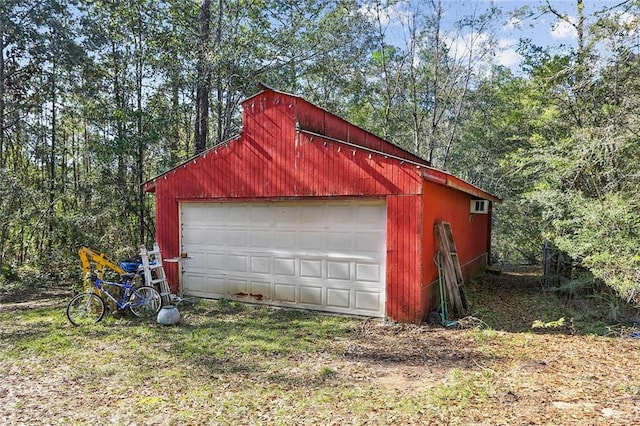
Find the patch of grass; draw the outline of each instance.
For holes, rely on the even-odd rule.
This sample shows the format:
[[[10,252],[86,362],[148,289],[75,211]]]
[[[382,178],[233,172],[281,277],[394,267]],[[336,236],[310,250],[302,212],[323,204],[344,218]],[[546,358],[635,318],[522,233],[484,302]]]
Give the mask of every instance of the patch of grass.
[[[336,371],[332,368],[327,366],[322,366],[318,374],[319,378],[323,380],[330,378],[336,375]]]
[[[495,343],[501,341],[503,337],[501,335],[505,333],[490,328],[485,330],[479,329],[470,330],[469,334],[475,341],[478,346],[482,351],[482,353],[488,356],[495,356],[494,347]]]
[[[60,271],[58,268],[53,271],[49,271],[26,266],[13,268],[8,265],[3,265],[0,271],[0,302],[10,302],[41,298],[47,294],[60,292],[60,282],[67,282],[68,271]],[[72,285],[68,285],[69,290]]]
[[[607,335],[609,331],[608,327],[619,322],[620,318],[624,316],[624,309],[621,303],[610,297],[596,297],[574,294],[569,298],[558,291],[543,291],[540,287],[541,275],[530,273],[524,276],[513,272],[505,272],[497,276],[487,275],[466,285],[471,303],[472,316],[479,318],[491,328],[511,332],[526,332],[531,331],[551,333]],[[560,317],[565,319],[563,324],[556,323]]]
[[[143,396],[134,400],[133,404],[136,410],[145,411],[153,411],[160,410],[167,402],[167,398],[160,396]]]
[[[224,358],[226,353],[231,349],[235,352],[246,355],[259,353],[276,357],[281,357],[303,350],[317,350],[321,347],[326,347],[326,339],[346,335],[354,326],[345,318],[301,311],[250,306],[236,303],[230,312],[228,303],[201,301],[196,309],[201,312],[207,311],[206,318],[195,318],[194,323],[175,331],[172,335],[172,347],[184,356],[196,358],[204,355],[211,357]],[[192,313],[187,313],[186,322],[191,318]]]
[[[559,328],[565,326],[566,321],[564,317],[562,317],[557,320],[547,322],[543,322],[539,320],[534,321],[532,325],[532,329],[540,328],[545,329],[552,329]]]
[[[128,315],[110,315],[101,323],[87,327],[71,327],[64,316],[64,299],[53,305],[0,305],[0,377],[0,395],[13,395],[2,407],[12,423],[38,423],[46,413],[48,421],[69,424],[275,424],[493,424],[492,419],[499,418],[502,424],[565,424],[581,413],[554,413],[554,419],[541,417],[550,401],[584,391],[585,399],[604,406],[609,399],[630,411],[639,392],[640,372],[619,366],[640,363],[635,340],[533,332],[530,325],[537,319],[546,323],[557,320],[568,307],[530,289],[520,292],[512,286],[506,296],[478,287],[473,301],[492,328],[462,330],[400,324],[222,301],[199,300],[194,306],[180,305],[182,321],[178,326],[166,327]],[[630,416],[615,419],[629,425]],[[503,302],[496,304],[483,303],[490,300]]]
[[[619,389],[631,395],[636,396],[640,396],[640,385],[623,385],[619,387]]]
[[[455,406],[457,410],[463,410],[473,404],[486,403],[489,399],[490,394],[495,393],[494,387],[495,373],[491,371],[487,370],[480,372],[466,372],[459,369],[454,369],[451,374],[451,379],[444,384],[433,389],[430,395],[430,402],[437,408],[450,411],[450,406]]]
[[[600,320],[590,323],[585,323],[580,326],[581,333],[587,335],[597,335],[602,336],[608,334],[610,329],[610,323]]]

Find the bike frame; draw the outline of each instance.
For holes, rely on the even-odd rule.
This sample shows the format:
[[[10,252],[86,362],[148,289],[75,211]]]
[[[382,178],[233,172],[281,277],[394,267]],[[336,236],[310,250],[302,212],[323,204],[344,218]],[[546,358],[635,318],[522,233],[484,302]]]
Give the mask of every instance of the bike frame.
[[[132,293],[137,295],[138,299],[140,301],[139,305],[147,304],[147,299],[137,292],[129,280],[125,280],[124,282],[108,282],[96,277],[94,283],[94,289],[99,289],[99,295],[103,295],[105,296],[115,303],[118,309],[125,309],[132,305],[127,299],[131,296]],[[121,301],[119,301],[108,292],[105,290],[105,285],[107,286],[118,287],[123,289]]]

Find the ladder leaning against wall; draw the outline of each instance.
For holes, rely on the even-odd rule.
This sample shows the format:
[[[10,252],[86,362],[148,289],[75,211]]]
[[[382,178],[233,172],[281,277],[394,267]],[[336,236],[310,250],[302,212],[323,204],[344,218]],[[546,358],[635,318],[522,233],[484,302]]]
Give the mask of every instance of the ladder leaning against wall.
[[[145,281],[146,285],[157,286],[162,298],[162,302],[163,306],[171,304],[171,292],[166,277],[163,265],[163,261],[159,245],[154,241],[153,249],[148,251],[144,245],[140,245],[140,252],[143,268]]]

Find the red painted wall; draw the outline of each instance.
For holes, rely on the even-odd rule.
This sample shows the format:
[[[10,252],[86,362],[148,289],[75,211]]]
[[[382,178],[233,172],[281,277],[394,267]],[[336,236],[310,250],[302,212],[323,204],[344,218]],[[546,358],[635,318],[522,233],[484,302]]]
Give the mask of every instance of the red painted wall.
[[[387,308],[391,317],[398,320],[415,322],[420,305],[419,285],[421,272],[419,265],[420,233],[419,209],[422,187],[421,169],[413,165],[331,141],[296,131],[295,117],[308,121],[315,120],[317,126],[331,129],[332,136],[337,138],[349,131],[351,125],[304,103],[306,109],[295,111],[300,99],[275,92],[264,92],[243,103],[243,132],[238,139],[210,151],[156,179],[152,184],[156,194],[157,239],[165,258],[178,256],[180,252],[179,239],[180,231],[179,202],[198,200],[266,200],[290,198],[314,198],[353,197],[388,198],[387,211],[389,216],[388,235],[394,235],[394,243],[389,249],[387,265]],[[179,281],[177,264],[165,268],[174,292]],[[379,139],[376,149],[393,151],[397,148]],[[353,134],[367,134],[353,130]]]
[[[490,214],[470,214],[470,201],[475,198],[470,195],[433,182],[425,181],[424,185],[423,240],[424,249],[422,267],[423,265],[423,285],[422,289],[423,305],[425,312],[438,306],[430,306],[433,292],[437,290],[431,286],[438,278],[437,268],[432,260],[438,248],[434,233],[434,225],[440,221],[445,221],[450,223],[460,262],[466,279],[476,271],[472,271],[475,259],[482,264],[487,260],[482,258],[487,254],[490,231]]]
[[[333,138],[352,143],[408,160],[429,165],[429,162],[406,151],[348,122],[343,119],[328,112],[308,102],[303,99],[297,98],[296,121],[301,129],[326,135]]]
[[[433,222],[442,218],[452,223],[461,259],[468,260],[487,250],[486,223],[483,236],[476,232],[481,218],[469,223],[469,196],[441,185],[424,181],[422,174],[426,168],[296,130],[296,122],[302,128],[381,151],[413,162],[416,157],[297,97],[273,91],[265,91],[243,102],[243,130],[239,138],[209,151],[148,183],[146,189],[156,193],[157,240],[166,259],[180,255],[180,230],[179,203],[183,201],[206,200],[227,201],[268,200],[294,198],[385,198],[387,205],[387,314],[392,320],[420,323],[429,308],[424,285],[435,280],[431,260],[435,251]],[[167,279],[175,292],[179,281],[178,264],[166,264]]]
[[[387,285],[386,289],[387,303],[387,315],[394,320],[415,323],[420,323],[424,320],[423,304],[420,285],[422,276],[421,265],[423,247],[422,238],[423,229],[420,218],[423,207],[423,197],[419,195],[415,196],[407,195],[387,196]]]

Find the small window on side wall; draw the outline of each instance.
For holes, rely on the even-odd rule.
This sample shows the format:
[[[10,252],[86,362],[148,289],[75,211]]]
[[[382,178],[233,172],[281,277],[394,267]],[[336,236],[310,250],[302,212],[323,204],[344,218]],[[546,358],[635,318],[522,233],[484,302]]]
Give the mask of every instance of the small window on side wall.
[[[471,200],[470,205],[470,212],[473,214],[487,214],[489,209],[489,201],[487,200]]]

